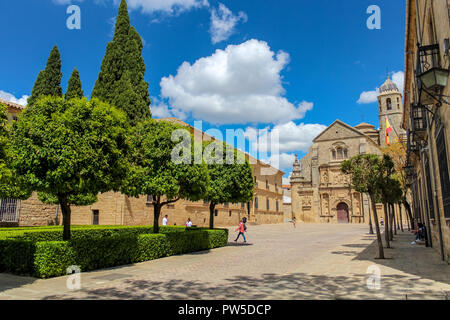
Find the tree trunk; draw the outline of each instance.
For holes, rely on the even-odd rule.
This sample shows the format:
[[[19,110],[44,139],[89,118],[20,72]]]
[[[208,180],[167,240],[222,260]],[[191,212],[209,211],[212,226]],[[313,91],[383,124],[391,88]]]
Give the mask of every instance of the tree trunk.
[[[394,224],[394,212],[392,211],[392,207],[390,203],[388,203],[389,213],[389,240],[393,241],[394,239],[394,229],[395,231]]]
[[[384,227],[385,233],[386,248],[391,248],[390,243],[389,221],[388,206],[387,202],[383,202],[384,211],[385,229]]]
[[[393,204],[391,204],[394,215],[394,235],[397,235],[397,231],[399,228],[398,223],[398,219],[395,209],[395,205]]]
[[[153,203],[154,209],[154,216],[153,229],[153,233],[159,233],[159,218],[161,210],[161,205],[159,199]]]
[[[403,227],[403,223],[402,208],[400,204],[398,204],[399,213],[400,227],[401,231],[404,232]]]
[[[213,229],[214,227],[214,211],[216,204],[214,202],[210,202],[209,208],[210,214],[210,218],[209,225],[210,229]]]
[[[369,207],[369,234],[374,234],[372,223],[372,219],[371,215],[370,204]]]
[[[71,210],[70,206],[65,198],[59,198],[59,202],[60,204],[63,217],[63,241],[67,241],[70,240],[71,236]]]
[[[409,218],[410,222],[410,226],[411,230],[414,230],[415,224],[414,217],[412,215],[411,208],[408,202],[407,202],[405,198],[402,202],[407,212],[407,214]]]
[[[374,195],[370,194],[370,196],[373,212],[374,219],[377,237],[378,246],[379,252],[379,259],[384,259],[384,251],[381,236],[379,224],[378,219],[378,215],[376,209],[376,205]]]

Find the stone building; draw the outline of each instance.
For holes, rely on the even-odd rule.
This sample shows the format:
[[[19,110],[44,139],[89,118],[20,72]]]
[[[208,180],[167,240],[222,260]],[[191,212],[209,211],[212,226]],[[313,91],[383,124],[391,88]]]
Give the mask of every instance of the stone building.
[[[249,222],[260,224],[279,223],[283,222],[283,210],[282,177],[284,173],[246,154],[247,158],[252,166],[255,184],[254,200],[248,203],[227,203],[215,206],[215,225],[220,226],[238,225],[240,219],[246,217]],[[72,206],[71,223],[75,225],[95,224],[104,225],[153,225],[153,206],[151,202],[151,196],[144,195],[138,198],[129,197],[120,193],[108,192],[98,195],[98,202],[88,206]],[[2,209],[0,213],[0,224],[7,225],[29,226],[56,225],[63,223],[59,206],[42,204],[37,198],[37,194],[33,193],[29,199],[22,201],[11,199],[2,199]],[[209,204],[202,201],[194,202],[183,200],[162,207],[160,221],[167,213],[169,225],[184,225],[188,217],[192,219],[194,226],[209,226]],[[173,122],[188,127],[194,135],[194,139],[210,140],[214,138],[175,118],[158,119]]]
[[[403,109],[401,94],[396,85],[388,78],[380,88],[378,98],[380,127],[378,131],[373,125],[362,123],[353,127],[339,120],[334,122],[314,139],[308,153],[299,162],[296,156],[290,181],[292,188],[292,215],[303,222],[322,223],[367,223],[371,208],[368,196],[351,189],[349,177],[341,172],[341,162],[356,155],[365,153],[382,154],[381,147],[386,146],[385,129],[385,123],[386,117],[393,129],[389,135],[390,140],[402,138],[405,131],[400,127]],[[377,207],[377,213],[382,217],[383,208],[380,203]]]
[[[288,222],[288,221],[292,220],[293,216],[292,217],[291,198],[291,185],[286,184],[288,185],[282,185],[283,191],[283,206],[284,222]]]
[[[450,58],[450,0],[437,1],[415,0],[408,0],[406,10],[405,61],[405,82],[404,95],[405,107],[401,124],[408,134],[407,162],[406,171],[413,199],[412,207],[416,221],[424,223],[428,230],[428,244],[439,251],[443,260],[450,261],[450,190],[449,163],[450,159],[448,146],[450,142],[450,87],[449,80]]]

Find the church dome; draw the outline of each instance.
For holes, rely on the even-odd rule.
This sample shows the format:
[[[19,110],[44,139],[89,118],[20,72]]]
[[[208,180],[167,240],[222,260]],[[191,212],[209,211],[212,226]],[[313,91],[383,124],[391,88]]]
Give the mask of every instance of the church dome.
[[[390,91],[395,91],[399,92],[398,88],[394,82],[388,76],[387,79],[382,85],[379,90],[380,90],[380,93],[382,93]]]

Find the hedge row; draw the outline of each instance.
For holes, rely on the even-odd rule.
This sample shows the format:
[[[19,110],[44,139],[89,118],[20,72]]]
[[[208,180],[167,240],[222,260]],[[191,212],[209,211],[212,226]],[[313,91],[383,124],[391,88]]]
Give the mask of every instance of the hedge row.
[[[68,267],[75,264],[83,271],[87,271],[145,261],[173,255],[215,248],[225,246],[228,240],[228,229],[200,229],[181,232],[185,228],[172,228],[168,227],[165,233],[154,234],[120,233],[109,236],[78,237],[67,241],[34,241],[23,239],[12,239],[0,240],[0,270],[20,274],[29,274],[37,277],[44,278],[65,275]]]
[[[88,225],[86,226],[71,226],[71,237],[74,239],[78,239],[88,237],[104,237],[126,235],[133,235],[153,233],[153,226],[97,226]],[[0,240],[7,239],[14,239],[35,241],[62,241],[63,229],[60,225],[56,227],[32,227],[0,229]],[[183,226],[160,226],[160,233],[179,232],[183,232],[187,229]],[[200,228],[191,228],[197,230]]]

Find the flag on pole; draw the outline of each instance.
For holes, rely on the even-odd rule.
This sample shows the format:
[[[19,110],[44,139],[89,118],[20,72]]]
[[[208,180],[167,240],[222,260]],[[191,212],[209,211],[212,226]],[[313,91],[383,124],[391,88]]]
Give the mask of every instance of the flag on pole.
[[[393,129],[390,125],[390,124],[387,117],[385,115],[385,125],[386,129],[385,133],[386,145],[390,146],[389,134]]]

